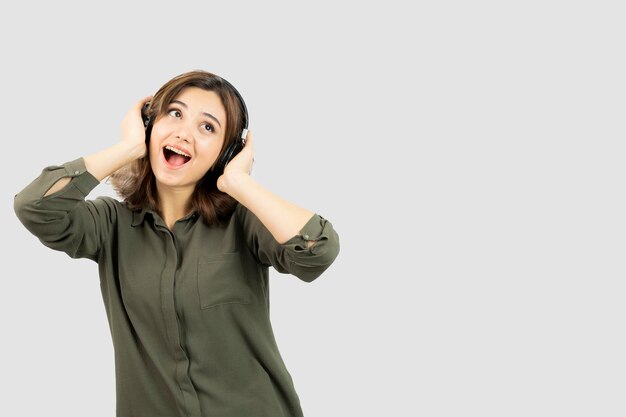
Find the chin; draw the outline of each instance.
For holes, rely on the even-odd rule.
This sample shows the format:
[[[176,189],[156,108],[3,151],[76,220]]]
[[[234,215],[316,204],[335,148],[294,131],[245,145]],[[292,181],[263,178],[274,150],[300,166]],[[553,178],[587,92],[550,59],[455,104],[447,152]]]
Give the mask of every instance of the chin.
[[[182,187],[195,186],[198,180],[193,178],[190,178],[186,176],[182,176],[177,174],[173,174],[169,172],[165,172],[158,169],[153,171],[156,181],[162,185],[173,187]]]

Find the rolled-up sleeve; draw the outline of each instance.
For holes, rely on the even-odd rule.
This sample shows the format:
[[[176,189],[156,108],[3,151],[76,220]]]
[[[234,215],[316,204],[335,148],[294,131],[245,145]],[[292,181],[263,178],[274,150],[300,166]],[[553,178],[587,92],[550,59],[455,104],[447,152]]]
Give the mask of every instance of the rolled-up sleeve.
[[[311,282],[321,275],[334,261],[339,253],[340,246],[339,237],[330,221],[318,214],[314,214],[302,228],[298,234],[282,244],[278,243],[258,218],[243,205],[238,204],[236,210],[242,226],[247,245],[261,264],[274,267],[278,272],[292,274],[306,282]],[[314,241],[313,245],[307,248],[307,241]]]
[[[14,197],[14,210],[21,223],[46,246],[66,253],[73,258],[86,258],[97,261],[101,247],[115,219],[115,208],[111,198],[99,197],[95,200],[85,200],[85,198],[100,182],[86,169],[83,157],[73,161],[44,168],[40,175]],[[44,197],[45,193],[62,177],[71,177],[70,182],[61,190]]]

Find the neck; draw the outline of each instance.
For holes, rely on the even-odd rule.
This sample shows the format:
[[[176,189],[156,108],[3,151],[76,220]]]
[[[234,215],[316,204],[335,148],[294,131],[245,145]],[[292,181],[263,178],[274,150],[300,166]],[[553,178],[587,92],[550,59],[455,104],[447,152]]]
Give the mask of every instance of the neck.
[[[168,228],[172,229],[175,222],[189,214],[191,210],[191,197],[195,187],[170,187],[157,184],[157,190],[159,202],[159,211]]]

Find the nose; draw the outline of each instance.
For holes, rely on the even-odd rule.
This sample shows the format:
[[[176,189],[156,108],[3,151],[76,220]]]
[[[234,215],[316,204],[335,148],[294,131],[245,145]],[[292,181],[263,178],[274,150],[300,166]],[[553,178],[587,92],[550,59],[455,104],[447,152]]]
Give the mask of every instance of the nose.
[[[188,126],[182,125],[178,130],[176,136],[179,139],[189,142],[191,137]]]

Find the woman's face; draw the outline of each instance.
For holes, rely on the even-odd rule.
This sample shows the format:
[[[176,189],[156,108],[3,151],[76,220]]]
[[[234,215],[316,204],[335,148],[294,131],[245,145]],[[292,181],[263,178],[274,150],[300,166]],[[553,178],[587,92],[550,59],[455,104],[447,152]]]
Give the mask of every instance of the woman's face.
[[[223,144],[226,125],[226,112],[219,96],[214,92],[195,87],[186,87],[175,97],[167,108],[166,113],[155,121],[151,132],[149,146],[150,161],[158,186],[177,187],[193,187],[206,173],[216,160]]]

